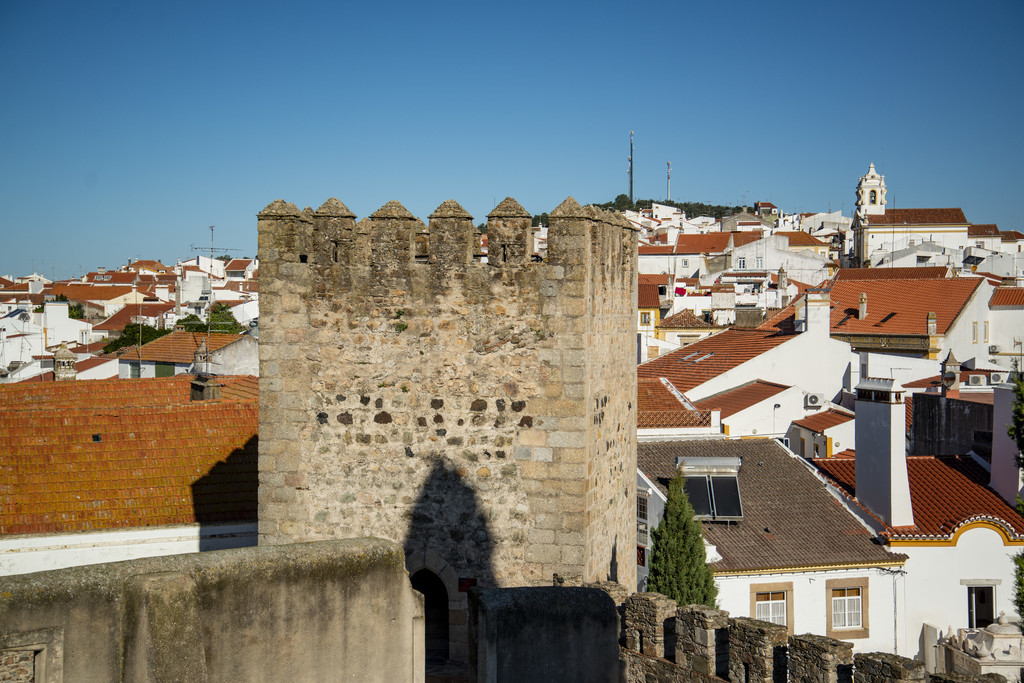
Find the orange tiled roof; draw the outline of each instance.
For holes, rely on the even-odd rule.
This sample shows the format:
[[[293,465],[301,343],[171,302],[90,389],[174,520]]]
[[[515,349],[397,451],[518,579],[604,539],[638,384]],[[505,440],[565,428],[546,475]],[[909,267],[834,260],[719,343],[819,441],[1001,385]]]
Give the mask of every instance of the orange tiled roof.
[[[157,283],[158,279],[155,274],[147,273],[140,273],[133,271],[122,272],[120,271],[108,271],[102,274],[95,272],[91,272],[86,275],[86,283],[106,286],[117,285],[128,285],[137,284],[140,286],[151,286]]]
[[[1013,230],[1008,230],[1000,232],[1001,240],[1002,241],[1010,242],[1024,240],[1024,234],[1019,231]]]
[[[679,329],[721,329],[697,316],[689,308],[659,321],[658,328]]]
[[[252,259],[234,259],[225,264],[225,271],[235,271],[244,270],[252,263]]]
[[[131,286],[111,285],[97,285],[81,283],[74,284],[54,284],[48,293],[56,297],[62,295],[66,296],[68,300],[77,302],[92,301],[107,301],[130,294],[133,290]]]
[[[727,249],[730,237],[733,241],[733,246],[737,247],[757,241],[762,236],[760,231],[738,231],[734,232],[723,232],[699,234],[679,235],[677,241],[675,254],[697,254],[722,253]]]
[[[246,521],[256,519],[258,402],[256,377],[223,377],[222,400],[192,403],[189,399],[191,375],[171,378],[1,385],[0,390],[0,511],[0,534],[57,533],[161,525]]]
[[[124,327],[132,322],[132,318],[137,317],[154,318],[174,308],[174,304],[167,302],[130,304],[122,308],[107,319],[93,327],[94,330],[122,331]]]
[[[684,393],[715,377],[752,359],[794,337],[772,330],[751,330],[729,329],[644,363],[638,366],[638,377],[664,377],[670,380],[676,388]]]
[[[887,527],[887,536],[892,539],[911,540],[934,538],[949,539],[963,525],[973,521],[992,521],[1000,524],[1012,539],[1024,540],[1024,517],[986,485],[989,473],[967,456],[942,457],[928,456],[907,456],[911,498],[915,527]],[[830,458],[811,461],[847,495],[853,497],[856,493],[855,458]]]
[[[672,276],[668,274],[652,274],[638,273],[638,284],[645,285],[662,285],[669,286]]]
[[[793,422],[796,425],[817,433],[822,433],[828,429],[854,419],[854,415],[832,408],[828,409]]]
[[[195,352],[206,339],[208,351],[213,352],[241,339],[242,335],[222,333],[196,333],[176,330],[171,333],[159,338],[140,347],[138,356],[140,360],[176,363],[192,363]]]
[[[684,409],[686,406],[672,390],[666,384],[667,380],[663,380],[659,378],[638,378],[638,388],[637,411],[667,411]]]
[[[1024,287],[997,287],[994,291],[989,303],[989,307],[998,306],[1024,306]]]
[[[789,247],[824,247],[829,246],[827,243],[807,233],[799,231],[780,231],[775,234],[789,238]]]
[[[661,302],[658,290],[658,285],[654,284],[644,284],[642,283],[638,285],[638,308],[660,308]]]
[[[927,314],[935,311],[937,318],[937,333],[945,334],[966,303],[982,284],[982,280],[977,278],[957,278],[952,279],[890,280],[838,280],[831,286],[831,330],[833,334],[912,334],[923,335],[927,333]],[[867,317],[862,320],[857,317],[860,296],[862,292],[867,294]]]
[[[982,237],[986,236],[999,237],[1000,233],[996,224],[973,224],[968,226],[968,237]]]
[[[935,208],[931,209],[887,209],[884,214],[867,216],[867,220],[870,225],[891,225],[895,224],[920,225],[967,225],[968,222],[961,208]]]
[[[899,279],[912,279],[945,278],[950,277],[952,270],[947,266],[924,266],[922,267],[911,267],[889,268],[884,267],[874,268],[840,268],[836,273],[834,281],[852,280]]]
[[[719,409],[723,418],[728,417],[776,395],[789,388],[789,386],[758,379],[708,397],[696,402],[695,407],[706,410]]]

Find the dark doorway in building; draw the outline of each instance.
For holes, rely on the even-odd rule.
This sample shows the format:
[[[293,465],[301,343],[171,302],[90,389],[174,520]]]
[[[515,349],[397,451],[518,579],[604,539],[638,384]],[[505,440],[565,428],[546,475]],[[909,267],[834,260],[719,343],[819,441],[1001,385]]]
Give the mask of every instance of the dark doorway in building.
[[[968,628],[983,628],[993,623],[994,619],[994,590],[992,586],[969,586],[968,591]]]
[[[442,580],[430,570],[422,569],[412,575],[410,580],[413,588],[424,595],[425,621],[425,651],[427,663],[443,663],[449,659],[449,600],[447,590]]]

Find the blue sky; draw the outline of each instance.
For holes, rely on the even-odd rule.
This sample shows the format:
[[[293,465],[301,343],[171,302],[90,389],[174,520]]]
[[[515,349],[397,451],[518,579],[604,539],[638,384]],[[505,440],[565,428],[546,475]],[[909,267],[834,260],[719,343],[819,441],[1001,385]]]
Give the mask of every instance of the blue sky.
[[[63,277],[141,257],[173,261],[190,256],[190,244],[209,244],[209,225],[216,225],[216,242],[238,256],[256,251],[256,212],[278,197],[315,208],[334,195],[363,217],[395,198],[423,219],[445,199],[455,198],[479,220],[508,194],[534,213],[549,211],[570,194],[582,203],[609,201],[627,189],[628,131],[636,131],[635,196],[664,198],[666,161],[672,161],[672,199],[734,204],[769,199],[786,211],[842,209],[851,214],[856,182],[872,160],[888,180],[890,207],[962,207],[970,221],[1024,230],[1024,134],[1021,130],[1024,2],[897,2],[878,7],[835,2],[473,2],[283,3],[6,0],[0,4],[0,79],[6,96],[0,110],[0,235],[0,274],[38,271]]]

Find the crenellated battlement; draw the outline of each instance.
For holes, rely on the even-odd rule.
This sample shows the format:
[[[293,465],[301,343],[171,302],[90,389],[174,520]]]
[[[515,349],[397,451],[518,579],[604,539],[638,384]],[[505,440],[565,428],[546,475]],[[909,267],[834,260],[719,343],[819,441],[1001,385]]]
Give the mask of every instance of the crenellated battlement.
[[[482,232],[474,225],[473,216],[454,200],[445,200],[424,223],[398,202],[390,201],[366,218],[357,222],[354,214],[342,202],[332,197],[315,211],[276,199],[259,214],[260,251],[261,267],[288,264],[303,264],[322,278],[349,287],[356,272],[370,277],[381,292],[432,272],[438,285],[450,285],[448,274],[476,268],[493,270],[516,269],[543,271],[545,266],[535,264],[535,237],[530,214],[510,196],[488,213],[486,227],[488,250],[485,256],[481,248]],[[602,266],[594,272],[603,286],[626,282],[635,270],[635,228],[617,214],[591,207],[582,207],[570,197],[550,213],[545,264],[571,269],[570,277],[585,277],[579,269],[591,259]],[[353,271],[347,276],[341,272],[346,269]]]

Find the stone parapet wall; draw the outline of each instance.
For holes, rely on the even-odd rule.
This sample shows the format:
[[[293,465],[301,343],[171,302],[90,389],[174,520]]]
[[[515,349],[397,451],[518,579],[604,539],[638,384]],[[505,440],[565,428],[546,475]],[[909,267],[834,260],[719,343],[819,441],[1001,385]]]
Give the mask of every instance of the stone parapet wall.
[[[856,671],[854,678],[856,683],[881,683],[889,681],[919,681],[927,679],[924,663],[911,659],[888,653],[873,652],[875,653],[859,653],[854,656],[855,667]]]
[[[791,679],[801,681],[814,681],[822,683],[850,683],[854,680],[853,675],[854,656],[852,643],[841,641],[826,637],[810,634],[790,636],[788,643],[788,673]]]
[[[549,584],[554,573],[635,585],[635,360],[636,232],[621,217],[567,200],[550,214],[547,260],[534,263],[530,215],[509,198],[487,216],[488,260],[478,259],[479,235],[471,216],[454,201],[443,202],[425,224],[394,201],[361,221],[334,198],[315,211],[276,200],[259,214],[259,251],[261,270],[260,371],[260,544],[370,535],[384,536],[404,545],[407,553],[434,551],[457,576],[483,587]]]
[[[31,661],[37,683],[68,681],[190,681],[309,681],[313,680],[422,681],[424,674],[423,597],[410,587],[401,548],[386,540],[365,538],[329,542],[227,550],[149,558],[13,576],[0,577],[0,662],[0,677],[22,669]]]

